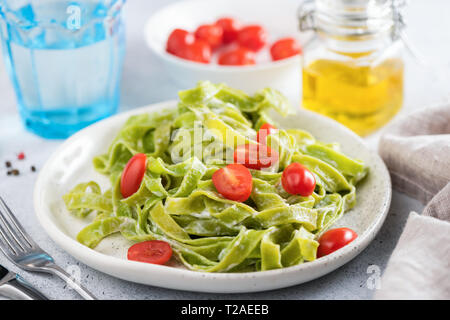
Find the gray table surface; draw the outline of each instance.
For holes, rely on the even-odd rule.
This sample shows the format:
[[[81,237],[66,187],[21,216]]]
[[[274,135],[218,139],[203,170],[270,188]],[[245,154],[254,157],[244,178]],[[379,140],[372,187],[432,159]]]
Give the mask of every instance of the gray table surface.
[[[31,235],[41,246],[55,258],[59,265],[67,269],[80,271],[81,280],[99,299],[370,299],[374,292],[366,283],[371,275],[369,266],[376,265],[383,271],[401,233],[410,211],[422,212],[423,205],[417,201],[394,191],[390,212],[381,230],[373,242],[356,258],[334,272],[308,283],[274,291],[246,294],[210,294],[172,290],[137,284],[114,278],[84,265],[73,258],[60,248],[48,237],[40,226],[34,214],[32,201],[33,187],[37,174],[30,171],[30,166],[34,165],[38,170],[61,143],[57,140],[45,140],[25,131],[22,126],[16,110],[14,93],[5,71],[3,63],[0,64],[0,193],[7,201]],[[407,57],[406,80],[405,86],[406,94],[405,105],[401,113],[405,114],[417,109],[448,101],[450,86],[446,78],[450,71],[450,21],[447,16],[450,11],[450,2],[443,0],[412,1],[407,11],[408,22],[408,32],[411,42],[418,48],[429,63],[430,67],[421,67],[411,57]],[[175,1],[163,0],[129,0],[126,9],[127,37],[127,52],[123,77],[121,111],[156,102],[176,98],[176,94],[179,89],[165,74],[162,68],[146,47],[143,38],[142,32],[145,21],[155,10]],[[17,272],[52,299],[79,299],[78,295],[61,281],[50,276],[27,273],[13,266],[4,256],[0,254],[0,264]],[[15,165],[23,172],[20,176],[7,176],[3,163],[7,160],[13,160]],[[372,148],[376,148],[380,132],[367,138],[367,142]],[[26,152],[26,159],[19,162],[15,160],[16,154],[21,151]]]

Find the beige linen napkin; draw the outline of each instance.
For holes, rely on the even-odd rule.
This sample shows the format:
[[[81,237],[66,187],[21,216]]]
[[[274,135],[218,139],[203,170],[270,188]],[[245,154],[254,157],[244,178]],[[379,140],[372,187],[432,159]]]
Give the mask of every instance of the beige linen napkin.
[[[425,203],[429,202],[422,215],[411,212],[403,232],[383,274],[380,288],[375,295],[375,299],[450,299],[450,105],[440,107],[428,108],[400,119],[391,125],[381,139],[379,146],[379,152],[389,169],[394,188]]]

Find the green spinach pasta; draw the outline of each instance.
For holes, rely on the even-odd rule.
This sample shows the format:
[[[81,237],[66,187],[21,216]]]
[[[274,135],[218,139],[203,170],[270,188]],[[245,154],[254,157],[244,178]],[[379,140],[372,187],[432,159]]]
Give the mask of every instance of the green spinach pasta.
[[[274,124],[269,113],[275,111],[286,117],[291,110],[288,102],[278,91],[266,88],[251,96],[221,84],[200,82],[196,88],[180,92],[178,108],[130,117],[113,140],[107,152],[94,158],[93,165],[98,172],[109,177],[112,187],[103,191],[95,181],[80,184],[63,196],[67,209],[80,218],[95,214],[93,221],[78,233],[77,240],[92,249],[104,238],[118,231],[124,237],[133,241],[161,240],[169,243],[177,259],[191,270],[207,272],[243,272],[268,270],[292,266],[316,259],[318,237],[355,204],[355,185],[367,175],[367,169],[361,161],[353,159],[340,152],[338,145],[322,143],[307,132],[296,129],[279,129],[276,135],[268,135],[265,143],[279,153],[276,165],[260,170],[250,169],[252,184],[251,196],[244,202],[233,201],[222,196],[216,189],[212,180],[213,173],[231,163],[229,154],[240,144],[256,144],[255,135],[264,123]],[[300,163],[314,174],[316,184],[313,193],[308,197],[286,193],[280,183],[283,169],[293,162]],[[148,160],[139,190],[125,199],[120,192],[121,174],[132,155],[144,153]],[[200,131],[201,139],[195,139]]]

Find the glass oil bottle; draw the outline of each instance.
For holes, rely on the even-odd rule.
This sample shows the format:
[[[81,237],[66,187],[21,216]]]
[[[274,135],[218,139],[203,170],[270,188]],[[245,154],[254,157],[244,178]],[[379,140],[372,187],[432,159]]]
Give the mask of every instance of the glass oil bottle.
[[[317,0],[304,3],[300,9],[300,27],[302,31],[313,30],[314,36],[305,48],[302,69],[302,107],[326,115],[342,123],[361,136],[368,135],[387,123],[401,108],[403,101],[403,83],[404,65],[402,57],[402,45],[399,34],[403,25],[400,13],[401,4],[394,0]]]

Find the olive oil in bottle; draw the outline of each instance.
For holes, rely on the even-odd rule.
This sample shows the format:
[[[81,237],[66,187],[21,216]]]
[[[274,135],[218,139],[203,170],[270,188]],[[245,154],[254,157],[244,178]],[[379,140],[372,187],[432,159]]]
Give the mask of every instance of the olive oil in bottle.
[[[397,23],[395,19],[398,10],[392,5],[392,0],[381,0],[375,3],[367,0],[316,0],[314,10],[304,10],[301,22],[301,30],[315,30],[315,36],[304,50],[302,86],[302,107],[326,115],[342,123],[357,133],[363,136],[371,133],[387,123],[401,108],[403,101],[403,80],[404,66],[401,54],[401,44],[396,35]]]
[[[401,108],[403,100],[403,62],[398,59],[389,59],[377,66],[358,66],[343,62],[328,60],[316,60],[303,69],[303,107],[321,113],[337,120],[361,135],[366,135],[387,123]]]

